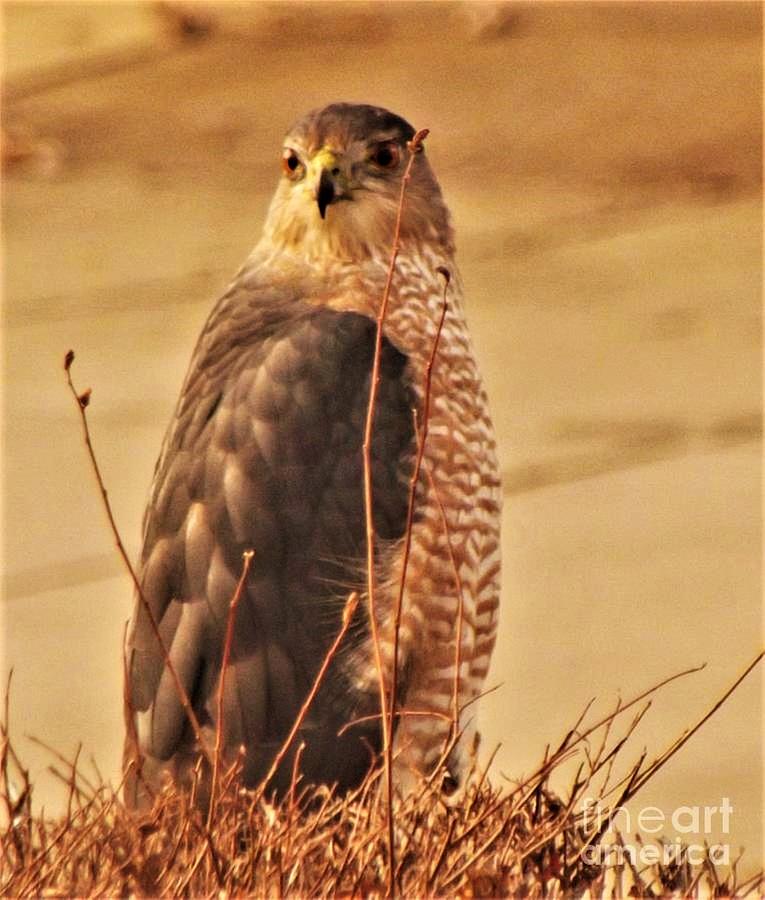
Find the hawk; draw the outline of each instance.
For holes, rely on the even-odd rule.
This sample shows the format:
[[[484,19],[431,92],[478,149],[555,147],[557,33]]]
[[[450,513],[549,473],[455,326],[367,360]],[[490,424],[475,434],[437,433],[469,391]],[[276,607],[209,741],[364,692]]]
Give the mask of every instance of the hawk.
[[[218,695],[229,609],[242,569],[243,552],[255,552],[238,604],[224,681],[221,731],[226,759],[241,755],[244,783],[255,786],[263,778],[291,727],[341,626],[347,596],[357,590],[362,599],[293,744],[306,743],[299,763],[304,781],[350,788],[362,780],[381,748],[379,685],[366,598],[366,550],[363,445],[378,315],[386,284],[402,183],[414,130],[402,117],[375,106],[335,103],[306,114],[287,134],[281,154],[282,173],[258,244],[218,302],[202,330],[159,458],[143,527],[140,585],[126,647],[127,756],[140,753],[143,784],[158,786],[165,773],[183,783],[199,755],[198,736],[213,746],[218,725]],[[499,594],[501,494],[492,425],[464,314],[449,211],[424,152],[414,156],[400,223],[400,243],[383,331],[371,458],[378,628],[383,666],[389,677],[393,654],[393,619],[403,566],[408,504],[426,399],[429,413],[412,522],[399,631],[395,777],[402,789],[437,763],[449,735],[454,686],[458,684],[461,738],[452,748],[447,767],[457,783],[463,778],[475,732],[475,703],[486,674],[495,638]],[[149,606],[170,659],[196,715],[199,730],[193,729],[143,603]],[[288,786],[294,758],[289,754],[272,782],[278,791]],[[128,791],[140,805],[143,787],[134,778]],[[451,274],[443,323],[444,297],[444,268]],[[436,346],[427,397],[425,373]]]

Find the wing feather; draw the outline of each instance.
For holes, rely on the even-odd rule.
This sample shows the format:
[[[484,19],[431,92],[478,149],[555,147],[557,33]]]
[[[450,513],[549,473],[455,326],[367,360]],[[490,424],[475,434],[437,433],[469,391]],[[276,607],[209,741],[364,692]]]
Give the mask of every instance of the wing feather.
[[[251,293],[226,295],[211,316],[199,342],[158,465],[145,523],[141,581],[146,599],[159,622],[173,662],[203,724],[214,725],[216,695],[227,612],[247,548],[256,553],[240,604],[225,699],[227,746],[245,744],[251,771],[262,771],[270,753],[291,724],[327,647],[337,632],[347,589],[363,582],[365,543],[361,451],[376,324],[362,315],[326,310],[293,298]],[[406,357],[385,340],[373,449],[377,529],[390,542],[403,536],[407,494],[404,463],[413,457],[414,441]],[[191,739],[184,712],[141,603],[137,603],[130,640],[129,694],[138,716],[140,743],[146,753],[164,760],[179,752],[187,755]],[[306,751],[306,769],[323,780],[350,778],[369,757],[359,736],[349,758],[347,746],[338,757],[336,731],[368,699],[355,696],[351,679],[338,660],[317,701],[309,729],[316,752]],[[380,738],[375,725],[364,737],[373,743]]]

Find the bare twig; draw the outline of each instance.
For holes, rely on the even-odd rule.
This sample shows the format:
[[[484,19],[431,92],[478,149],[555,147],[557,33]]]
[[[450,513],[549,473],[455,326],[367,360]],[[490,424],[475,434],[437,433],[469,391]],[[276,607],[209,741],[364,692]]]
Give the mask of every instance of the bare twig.
[[[681,749],[684,745],[714,714],[729,698],[751,672],[760,662],[765,654],[765,650],[758,653],[753,660],[749,663],[741,674],[733,683],[702,717],[651,764],[646,771],[642,773],[633,786],[627,798],[634,795],[665,763]]]
[[[550,760],[554,761],[558,754],[562,753],[583,742],[590,736],[616,717],[622,714],[640,702],[670,683],[691,674],[701,671],[706,667],[706,663],[689,668],[673,674],[654,684],[634,697],[625,704],[620,704],[617,710],[605,715],[581,733],[571,728]]]
[[[433,493],[438,508],[451,565],[455,581],[455,589],[457,593],[458,604],[455,627],[455,669],[452,693],[452,734],[459,729],[459,720],[467,705],[460,706],[460,690],[462,655],[462,646],[464,619],[464,595],[462,582],[451,539],[451,534],[445,510],[430,466],[426,464],[426,471],[430,487]]]
[[[537,785],[543,782],[555,768],[572,755],[577,745],[582,744],[593,734],[638,703],[660,690],[661,688],[678,679],[702,670],[706,666],[704,664],[671,675],[641,692],[624,704],[620,703],[616,709],[605,715],[583,731],[579,732],[584,713],[580,716],[575,728],[568,731],[558,747],[551,755],[546,755],[545,759],[533,774],[519,781],[512,790],[510,796],[522,793],[531,785]],[[585,709],[586,713],[593,701],[589,701]]]
[[[230,658],[237,609],[251,565],[254,554],[253,550],[248,550],[243,553],[243,560],[242,571],[229,605],[224,645],[218,689],[217,706],[216,738],[214,752],[207,825],[208,831],[211,827],[216,803],[216,793],[223,742],[225,709],[224,705],[225,695],[225,680]]]
[[[438,719],[451,723],[451,716],[436,710],[403,708],[395,710],[395,718],[414,717],[424,717]],[[353,728],[365,723],[381,719],[381,713],[375,713],[355,718],[345,723],[338,731],[338,736],[341,736]]]
[[[448,270],[443,268],[438,270],[444,279],[444,284],[442,308],[424,375],[422,421],[419,425],[417,411],[413,410],[415,432],[417,439],[417,449],[409,486],[407,513],[401,571],[393,618],[393,638],[390,701],[388,733],[392,736],[397,699],[399,645],[402,611],[412,540],[416,498],[427,438],[430,412],[432,373],[447,310],[447,293],[450,277]],[[392,772],[392,741],[385,745],[386,761],[386,772]]]
[[[428,133],[427,128],[417,132],[409,143],[409,159],[402,179],[391,254],[386,282],[376,323],[376,333],[363,445],[363,462],[367,582],[367,597],[371,632],[379,685],[387,803],[389,874],[388,892],[392,896],[394,892],[395,854],[392,807],[393,795],[390,746],[392,739],[387,700],[387,689],[380,642],[376,605],[375,540],[371,453],[376,404],[381,368],[383,333],[395,267],[400,247],[400,236],[406,190],[414,161]]]
[[[81,749],[81,745],[78,745],[74,761],[68,759],[48,743],[32,734],[26,736],[28,740],[45,750],[60,761],[70,770],[70,774],[61,778],[68,783],[70,782],[72,775],[76,774],[79,779],[89,791],[91,796],[95,794],[97,789],[82,773],[77,771],[77,762]]]
[[[85,443],[102,498],[104,507],[117,548],[132,580],[136,594],[145,612],[167,668],[173,680],[177,694],[189,720],[200,750],[211,763],[210,756],[204,742],[200,725],[184,687],[170,657],[169,652],[160,632],[156,618],[145,596],[125,548],[112,511],[111,506],[92,443],[86,412],[92,393],[90,387],[80,394],[76,389],[71,376],[71,367],[75,357],[74,351],[70,350],[66,353],[64,365],[68,385],[77,405],[81,420]]]
[[[341,627],[336,637],[327,652],[314,680],[313,684],[290,730],[279,751],[276,755],[266,775],[257,788],[256,795],[260,796],[264,795],[272,779],[282,762],[303,722],[333,659],[351,624],[359,599],[356,591],[349,595],[343,611]]]

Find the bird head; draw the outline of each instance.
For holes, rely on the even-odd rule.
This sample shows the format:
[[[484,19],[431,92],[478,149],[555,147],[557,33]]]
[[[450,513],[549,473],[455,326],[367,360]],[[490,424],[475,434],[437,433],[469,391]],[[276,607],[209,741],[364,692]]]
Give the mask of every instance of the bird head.
[[[372,257],[387,259],[391,251],[403,177],[410,157],[408,143],[416,133],[408,122],[387,110],[374,106],[336,103],[308,113],[290,129],[283,144],[281,160],[282,175],[268,213],[263,238],[279,249],[289,250],[307,257],[360,260]],[[424,153],[417,153],[407,188],[400,235],[403,240],[437,241],[448,251],[452,250],[452,230],[440,189]]]

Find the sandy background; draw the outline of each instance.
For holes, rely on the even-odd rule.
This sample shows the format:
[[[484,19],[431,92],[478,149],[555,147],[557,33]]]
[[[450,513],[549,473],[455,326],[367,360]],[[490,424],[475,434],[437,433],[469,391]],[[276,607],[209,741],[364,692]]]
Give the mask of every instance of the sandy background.
[[[94,391],[90,420],[108,488],[126,542],[134,555],[152,468],[195,337],[215,297],[254,243],[276,179],[281,135],[304,110],[338,98],[384,104],[431,131],[427,148],[455,216],[472,328],[499,431],[506,497],[503,620],[490,683],[502,685],[482,705],[485,747],[501,742],[497,770],[520,777],[560,738],[590,696],[603,708],[677,670],[706,661],[705,671],[668,687],[656,698],[624,760],[655,753],[700,716],[757,651],[762,641],[761,398],[761,92],[762,12],[759,4],[426,4],[193,7],[185,22],[167,5],[5,4],[3,387],[3,667],[15,666],[10,724],[34,776],[51,760],[22,735],[35,734],[69,754],[80,740],[107,776],[116,775],[121,739],[120,640],[131,599],[96,492],[61,367],[65,350],[76,349],[75,377]],[[645,790],[635,807],[733,804],[730,845],[747,847],[748,868],[762,861],[762,680],[755,675]]]

